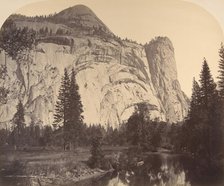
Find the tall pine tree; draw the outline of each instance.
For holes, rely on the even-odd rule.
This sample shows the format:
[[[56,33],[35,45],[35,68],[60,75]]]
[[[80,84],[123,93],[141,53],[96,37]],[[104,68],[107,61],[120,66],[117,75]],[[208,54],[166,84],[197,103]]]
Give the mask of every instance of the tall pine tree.
[[[213,79],[208,65],[206,59],[204,59],[202,70],[200,75],[201,91],[201,108],[200,106],[202,116],[200,119],[200,124],[199,126],[201,134],[201,141],[202,152],[209,160],[210,163],[212,158],[217,152],[217,151],[219,144],[216,139],[218,138],[220,128],[219,127],[220,122],[219,107],[219,102],[218,93],[216,89],[216,85]]]
[[[54,121],[54,125],[59,125],[63,127],[64,148],[65,151],[66,147],[69,143],[69,135],[68,135],[70,130],[69,123],[70,125],[69,119],[70,107],[69,109],[70,103],[70,81],[67,69],[64,69],[64,75],[62,79],[61,86],[59,90],[59,93],[58,100],[56,103],[55,108]]]
[[[214,96],[218,97],[217,96],[216,85],[212,77],[209,67],[205,58],[204,59],[204,60],[201,73],[200,74],[200,80],[199,80],[201,84],[201,98],[202,104],[206,112],[212,105],[213,101],[215,97]]]
[[[200,92],[201,92],[200,87],[198,83],[195,79],[194,77],[193,82],[192,94],[191,98],[190,107],[188,115],[188,118],[192,120],[197,118],[199,115],[201,95]]]
[[[78,85],[76,81],[75,73],[74,69],[72,69],[71,76],[71,81],[69,91],[69,113],[70,133],[69,135],[72,143],[76,146],[78,145],[80,139],[81,131],[82,133],[83,121],[83,117],[82,115],[83,109],[81,101],[81,98],[79,94],[79,89]]]
[[[219,94],[223,102],[224,102],[224,48],[223,43],[221,43],[221,47],[219,51],[220,60],[219,63],[219,72],[218,70],[219,74],[218,79],[219,79],[218,83],[219,89]]]
[[[23,137],[24,133],[25,123],[24,112],[24,108],[22,103],[21,100],[20,100],[17,106],[17,112],[15,114],[13,119],[14,121],[15,126],[13,131],[14,137],[14,141],[13,139],[15,147],[20,146],[24,144],[24,135]]]
[[[221,44],[221,48],[219,50],[219,58],[220,56],[219,65],[219,76],[217,77],[218,79],[218,85],[220,101],[220,107],[219,111],[220,115],[220,132],[221,132],[220,136],[221,140],[219,139],[221,141],[221,145],[219,146],[222,146],[223,149],[224,143],[224,46],[222,42]]]
[[[188,116],[188,120],[184,126],[185,131],[187,134],[187,145],[186,145],[189,151],[197,156],[205,158],[209,160],[208,162],[211,163],[212,158],[219,152],[220,148],[220,142],[216,139],[220,139],[220,119],[219,104],[219,100],[218,93],[216,89],[216,85],[213,79],[208,65],[205,58],[202,66],[202,70],[200,74],[200,87],[194,79],[193,84],[193,88],[191,100],[190,109]]]
[[[188,150],[194,154],[196,153],[199,148],[197,147],[201,144],[197,143],[194,142],[196,141],[200,141],[200,133],[198,129],[199,129],[199,123],[201,116],[201,107],[200,109],[201,103],[201,89],[198,83],[194,77],[193,82],[192,94],[191,98],[190,107],[188,114],[188,116],[186,122],[183,126],[184,132],[183,134],[185,138],[185,146]]]

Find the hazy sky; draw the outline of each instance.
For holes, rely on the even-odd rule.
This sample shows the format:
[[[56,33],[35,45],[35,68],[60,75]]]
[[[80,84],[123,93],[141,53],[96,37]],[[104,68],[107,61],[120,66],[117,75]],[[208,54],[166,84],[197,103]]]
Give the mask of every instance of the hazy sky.
[[[186,1],[178,0],[49,0],[45,1],[33,0],[1,0],[0,17],[0,26],[10,14],[18,10],[19,13],[27,15],[46,14],[57,12],[65,8],[79,4],[83,4],[91,8],[100,19],[109,27],[111,31],[122,38],[126,37],[137,41],[144,44],[156,36],[168,36],[173,43],[175,49],[175,53],[178,72],[178,77],[183,91],[189,96],[191,95],[192,81],[194,75],[197,79],[200,72],[203,59],[205,56],[213,73],[214,79],[217,75],[218,58],[218,50],[222,41],[224,41],[224,37],[222,29],[224,29],[224,0],[190,0]],[[27,5],[27,3],[38,2],[38,3]],[[25,5],[25,7],[20,8]]]

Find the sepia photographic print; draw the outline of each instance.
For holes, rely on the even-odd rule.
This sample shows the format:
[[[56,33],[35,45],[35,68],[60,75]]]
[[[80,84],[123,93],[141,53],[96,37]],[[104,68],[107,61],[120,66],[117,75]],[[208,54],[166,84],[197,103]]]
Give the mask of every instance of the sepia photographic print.
[[[1,0],[0,21],[0,186],[224,186],[224,43],[224,12],[224,1],[219,0],[73,0]],[[6,15],[5,10],[9,10]]]

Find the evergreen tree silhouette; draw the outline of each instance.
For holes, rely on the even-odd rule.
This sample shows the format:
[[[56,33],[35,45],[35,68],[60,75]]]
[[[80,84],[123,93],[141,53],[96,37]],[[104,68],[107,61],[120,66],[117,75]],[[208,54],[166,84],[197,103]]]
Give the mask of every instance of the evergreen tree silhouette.
[[[81,115],[83,111],[83,107],[81,102],[81,98],[79,93],[79,89],[78,85],[76,81],[75,73],[74,69],[72,69],[71,76],[71,78],[69,90],[69,123],[70,131],[69,138],[73,141],[71,141],[76,147],[79,143],[82,131],[83,123],[83,116]]]
[[[61,125],[63,128],[64,147],[64,151],[65,150],[67,145],[68,145],[70,138],[69,140],[70,125],[69,120],[69,116],[70,110],[69,112],[70,98],[69,100],[70,94],[70,81],[67,70],[65,67],[64,71],[64,75],[61,82],[61,86],[59,90],[59,93],[58,100],[56,103],[55,108],[54,121],[54,125]]]
[[[213,157],[217,156],[220,151],[221,138],[220,117],[220,111],[219,113],[220,108],[218,92],[216,89],[216,85],[213,79],[208,65],[206,59],[204,59],[200,76],[200,87],[194,79],[193,84],[193,88],[191,100],[190,109],[188,116],[187,125],[184,126],[184,129],[186,129],[185,133],[187,133],[187,139],[188,137],[187,144],[188,150],[197,156],[199,156],[207,159],[209,165],[211,165],[211,161]]]
[[[194,77],[193,79],[193,83],[192,94],[191,98],[190,107],[189,111],[188,116],[191,120],[198,117],[199,112],[200,108],[201,95],[200,90],[201,92],[200,87],[198,83],[195,79]]]
[[[220,60],[219,63],[219,71],[218,71],[219,73],[218,80],[219,78],[218,82],[219,90],[219,94],[223,102],[224,100],[224,47],[222,42],[221,47],[219,51]]]
[[[23,137],[24,133],[25,123],[24,112],[24,108],[22,103],[20,99],[19,102],[17,106],[17,111],[14,116],[13,120],[14,120],[15,127],[14,128],[13,135],[14,133],[14,143],[15,147],[20,146],[24,144],[24,135]]]
[[[211,107],[214,99],[215,97],[213,96],[217,96],[216,85],[213,78],[212,77],[209,67],[205,58],[204,59],[204,60],[201,73],[200,74],[200,81],[199,79],[201,86],[201,98],[202,104],[206,112],[207,110],[208,112],[209,107]]]

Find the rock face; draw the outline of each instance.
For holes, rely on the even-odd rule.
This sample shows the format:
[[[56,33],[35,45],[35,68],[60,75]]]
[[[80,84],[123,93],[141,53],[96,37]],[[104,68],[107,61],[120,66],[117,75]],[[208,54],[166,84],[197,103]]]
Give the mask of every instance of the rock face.
[[[52,35],[46,35],[39,37],[37,44],[29,54],[32,60],[28,60],[13,61],[10,57],[6,56],[4,50],[0,54],[0,64],[7,66],[7,75],[4,79],[0,79],[0,85],[9,90],[6,103],[0,103],[0,119],[1,127],[8,126],[16,111],[16,106],[18,99],[22,99],[25,106],[26,118],[26,123],[29,124],[32,118],[37,123],[44,125],[49,125],[53,123],[54,106],[57,99],[59,89],[62,75],[65,67],[70,71],[74,66],[76,73],[76,77],[84,109],[84,121],[88,124],[95,124],[110,125],[114,127],[118,127],[120,123],[128,119],[133,112],[134,108],[137,103],[147,103],[149,111],[148,116],[151,119],[157,119],[163,121],[175,122],[183,120],[186,115],[188,108],[188,100],[181,90],[178,80],[174,55],[174,50],[171,41],[167,38],[163,38],[159,37],[144,46],[135,43],[127,40],[122,40],[112,34],[108,28],[97,18],[93,12],[86,7],[79,5],[63,11],[50,18],[46,18],[45,22],[32,21],[32,19],[15,17],[11,18],[18,27],[26,27],[36,30],[43,27],[48,26],[48,30],[52,30]],[[56,28],[62,28],[64,32],[60,34],[56,33]],[[57,23],[63,18],[64,24]],[[61,38],[67,41],[61,43]],[[69,21],[65,22],[67,16]],[[79,18],[77,23],[77,15]],[[73,20],[74,24],[70,24]]]
[[[168,122],[172,122],[181,121],[187,115],[188,107],[188,100],[184,93],[181,90],[179,82],[177,78],[177,74],[176,65],[174,54],[174,49],[172,44],[170,40],[166,37],[159,37],[154,40],[150,41],[150,43],[145,46],[146,54],[150,71],[151,76],[152,78],[152,82],[157,93],[156,97],[157,96],[160,100],[166,113],[166,118]]]

